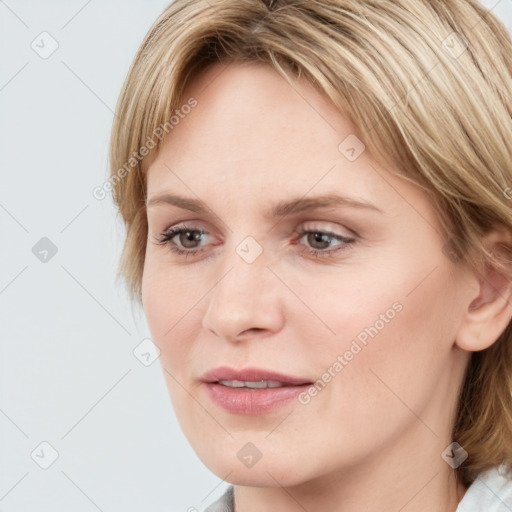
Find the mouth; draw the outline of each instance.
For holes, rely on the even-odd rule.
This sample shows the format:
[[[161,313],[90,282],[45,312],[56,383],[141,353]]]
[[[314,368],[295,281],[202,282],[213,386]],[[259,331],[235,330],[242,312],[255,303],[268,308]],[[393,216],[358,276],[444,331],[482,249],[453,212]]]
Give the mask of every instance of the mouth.
[[[248,368],[241,370],[225,367],[220,367],[207,372],[202,378],[210,398],[215,404],[232,413],[253,415],[267,413],[285,405],[294,399],[309,386],[313,384],[310,380],[303,378],[287,375],[270,370],[255,368]]]
[[[309,379],[288,375],[272,370],[254,367],[245,368],[240,370],[225,366],[212,369],[202,376],[201,381],[208,383],[217,383],[231,387],[246,387],[258,389],[262,388],[271,387],[296,386],[300,385],[313,384]]]
[[[215,383],[228,387],[233,388],[263,389],[268,388],[275,388],[289,386],[293,386],[293,384],[278,381],[268,380],[251,381],[229,380],[220,380]],[[300,385],[306,385],[305,383]]]

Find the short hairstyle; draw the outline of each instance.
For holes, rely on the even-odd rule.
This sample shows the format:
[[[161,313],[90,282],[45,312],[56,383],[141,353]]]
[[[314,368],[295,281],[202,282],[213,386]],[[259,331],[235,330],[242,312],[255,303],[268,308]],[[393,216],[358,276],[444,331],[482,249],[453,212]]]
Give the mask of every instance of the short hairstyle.
[[[127,229],[119,273],[125,279],[132,297],[141,301],[141,286],[147,238],[146,194],[147,154],[155,154],[164,137],[172,137],[172,128],[196,103],[196,98],[182,98],[186,85],[212,63],[264,62],[273,68],[293,86],[293,79],[303,77],[317,88],[353,123],[371,156],[395,170],[397,174],[421,187],[431,197],[442,224],[446,255],[455,263],[477,269],[486,261],[510,275],[512,247],[504,243],[500,259],[485,248],[481,238],[497,224],[512,232],[512,42],[504,24],[475,0],[250,0],[175,0],[165,9],[148,32],[130,68],[119,99],[114,120],[110,147],[111,183],[114,199]],[[456,472],[457,477],[468,487],[481,471],[502,463],[512,467],[512,321],[494,344],[487,349],[472,353],[453,418],[453,438],[470,454]]]

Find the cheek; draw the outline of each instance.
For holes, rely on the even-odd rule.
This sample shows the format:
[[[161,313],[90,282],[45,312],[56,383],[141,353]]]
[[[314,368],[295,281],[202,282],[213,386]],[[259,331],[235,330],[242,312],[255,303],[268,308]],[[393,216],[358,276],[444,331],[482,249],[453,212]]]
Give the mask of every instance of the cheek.
[[[303,307],[292,308],[292,326],[294,322],[307,353],[315,353],[316,369],[320,376],[326,372],[336,375],[333,391],[348,404],[347,387],[362,399],[377,396],[388,401],[393,395],[386,385],[414,402],[425,399],[448,363],[457,321],[453,290],[456,286],[442,257],[438,260],[421,261],[421,255],[416,259],[397,254],[395,258],[382,258],[383,262],[394,261],[393,265],[376,263],[361,270],[353,265],[339,270],[337,274],[320,275],[313,279],[296,278],[293,282],[302,284],[296,290],[298,296],[306,298],[307,305],[314,315],[306,312]],[[328,373],[323,380],[330,380]]]
[[[180,318],[184,316],[187,299],[180,287],[180,281],[173,278],[173,270],[168,270],[155,258],[147,255],[145,263],[142,281],[142,295],[144,311],[153,339],[163,353],[169,350],[169,341],[180,326]]]
[[[169,313],[169,306],[173,306],[168,302],[173,299],[173,295],[166,292],[167,285],[164,279],[162,279],[159,271],[154,259],[147,255],[146,256],[142,280],[142,299],[145,315],[152,335],[155,342],[160,345],[164,333],[169,328],[168,323],[171,319]]]
[[[342,301],[336,315],[331,315],[331,321],[337,334],[337,342],[328,344],[329,357],[323,357],[324,372],[330,368],[335,375],[330,393],[321,392],[340,421],[347,421],[347,412],[359,422],[352,427],[360,430],[360,436],[366,430],[369,436],[379,436],[381,423],[395,428],[415,420],[416,416],[411,411],[419,415],[427,407],[440,383],[446,383],[456,319],[451,305],[448,274],[442,275],[440,270],[438,275],[432,276],[411,292],[414,286],[392,286],[393,280],[381,288],[380,283],[367,290],[359,289],[356,295]]]
[[[205,303],[201,299],[205,292],[199,285],[198,280],[185,279],[177,268],[170,268],[169,265],[150,255],[146,260],[144,270],[142,282],[142,296],[145,315],[153,340],[160,349],[160,360],[162,367],[177,377],[185,373],[192,351],[196,349],[193,341],[198,335],[201,328],[202,313]]]

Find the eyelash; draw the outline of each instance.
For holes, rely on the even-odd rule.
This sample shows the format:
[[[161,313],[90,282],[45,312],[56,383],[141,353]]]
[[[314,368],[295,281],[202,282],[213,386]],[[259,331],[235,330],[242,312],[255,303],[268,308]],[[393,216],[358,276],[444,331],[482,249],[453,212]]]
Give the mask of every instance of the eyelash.
[[[297,233],[299,236],[299,242],[306,235],[319,233],[335,239],[341,243],[337,249],[325,250],[314,249],[305,247],[300,252],[307,252],[309,255],[319,259],[334,256],[338,253],[345,250],[355,243],[356,239],[336,234],[329,231],[315,230],[302,230]],[[194,256],[204,251],[204,249],[182,249],[172,242],[173,238],[182,233],[187,231],[198,232],[202,234],[208,234],[206,231],[189,226],[181,226],[166,229],[157,240],[157,245],[166,245],[170,251],[186,258],[190,256]]]

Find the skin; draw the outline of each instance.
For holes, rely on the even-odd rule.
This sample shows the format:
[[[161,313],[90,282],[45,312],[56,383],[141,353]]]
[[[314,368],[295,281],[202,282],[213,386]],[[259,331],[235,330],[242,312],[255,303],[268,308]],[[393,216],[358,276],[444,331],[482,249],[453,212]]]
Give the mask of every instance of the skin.
[[[353,162],[337,149],[342,140],[357,132],[352,123],[306,81],[295,81],[293,87],[266,64],[213,64],[186,88],[183,98],[195,97],[199,104],[175,127],[148,165],[147,204],[164,192],[202,200],[209,210],[202,214],[160,202],[147,207],[149,233],[142,284],[143,304],[152,336],[161,351],[160,360],[178,420],[191,445],[208,468],[235,485],[236,512],[271,510],[352,512],[366,510],[414,512],[454,511],[466,489],[456,483],[454,471],[440,456],[452,440],[450,434],[460,385],[472,350],[481,350],[494,342],[510,320],[509,286],[499,277],[483,280],[445,256],[438,218],[429,198],[418,188],[391,174],[365,151]],[[370,327],[397,302],[403,307],[307,405],[294,401],[272,412],[256,416],[229,413],[211,401],[199,379],[209,369],[222,365],[235,367],[258,366],[314,381],[323,375],[365,327]],[[276,201],[334,193],[371,202],[383,211],[336,205],[269,219],[263,213]],[[204,251],[186,257],[171,252],[168,245],[156,243],[164,231],[184,222],[206,232],[195,245],[183,246],[184,236],[171,240],[182,249]],[[240,257],[235,248],[251,235],[264,251],[250,264]],[[301,228],[355,238],[355,243],[344,246],[333,236],[323,245],[298,233]],[[249,441],[256,446],[263,456],[253,467],[245,467],[236,454]],[[325,251],[343,248],[327,257],[314,257],[311,250]],[[500,238],[492,234],[490,243]]]

